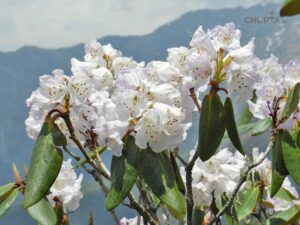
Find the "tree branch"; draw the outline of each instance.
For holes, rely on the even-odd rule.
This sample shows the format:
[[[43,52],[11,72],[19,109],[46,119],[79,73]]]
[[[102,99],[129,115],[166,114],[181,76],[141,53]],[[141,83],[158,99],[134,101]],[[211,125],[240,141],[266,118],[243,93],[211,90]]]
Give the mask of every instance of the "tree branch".
[[[246,180],[248,175],[251,170],[261,164],[265,159],[272,149],[273,145],[273,137],[272,139],[268,145],[264,155],[261,159],[256,162],[253,162],[248,165],[242,173],[239,181],[235,187],[233,191],[227,201],[223,207],[217,214],[210,222],[208,225],[212,225],[218,220],[219,220],[222,215],[226,212],[228,208],[232,206],[234,199],[236,196],[239,190],[242,185]]]

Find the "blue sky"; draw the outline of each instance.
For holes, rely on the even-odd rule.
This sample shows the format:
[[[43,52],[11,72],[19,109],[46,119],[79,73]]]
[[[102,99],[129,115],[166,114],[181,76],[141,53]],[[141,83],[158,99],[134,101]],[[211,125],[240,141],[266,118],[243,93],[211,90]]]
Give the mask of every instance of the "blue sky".
[[[218,8],[242,6],[248,7],[252,5],[266,2],[266,0],[163,0],[61,0],[0,0],[0,27],[1,31],[0,40],[0,51],[13,51],[25,45],[32,45],[47,48],[67,47],[82,42],[86,42],[93,38],[98,38],[112,34],[126,35],[133,34],[144,34],[152,31],[161,25],[177,18],[181,15],[189,11],[207,8]],[[267,0],[268,1],[277,1],[275,0]]]

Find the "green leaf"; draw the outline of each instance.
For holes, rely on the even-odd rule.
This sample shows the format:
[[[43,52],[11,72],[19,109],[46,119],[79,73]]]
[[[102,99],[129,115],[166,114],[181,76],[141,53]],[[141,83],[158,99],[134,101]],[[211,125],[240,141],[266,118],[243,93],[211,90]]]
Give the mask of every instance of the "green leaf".
[[[67,140],[65,136],[61,131],[58,126],[54,123],[53,125],[52,132],[53,141],[55,146],[66,146],[67,144]]]
[[[245,195],[245,196],[241,204],[237,209],[237,214],[239,222],[247,216],[251,214],[256,205],[259,195],[259,187],[254,187],[250,189],[249,189]]]
[[[16,188],[11,189],[7,194],[6,192],[5,197],[6,195],[5,199],[2,199],[4,200],[0,202],[0,216],[2,216],[11,206],[16,199],[18,195],[18,189]]]
[[[223,138],[226,126],[225,116],[225,112],[224,107],[220,99],[216,94],[210,95],[205,95],[202,105],[200,121],[199,128],[199,137],[197,150],[200,158],[203,161],[205,161],[212,157],[218,148]]]
[[[285,0],[285,1],[281,9],[280,10],[280,16],[292,16],[300,13],[300,0]]]
[[[204,211],[200,209],[194,208],[192,214],[192,225],[198,225],[203,224],[204,216],[205,218],[205,213]]]
[[[288,175],[288,171],[287,171],[283,157],[283,153],[282,144],[284,136],[284,132],[280,131],[275,137],[275,141],[273,146],[272,165],[272,173],[271,192],[271,197],[273,197],[277,192],[280,188],[284,180],[286,175]]]
[[[251,135],[253,136],[257,136],[263,133],[267,130],[268,130],[271,125],[271,118],[264,118],[266,119],[256,121],[253,125],[252,129],[251,130]]]
[[[255,125],[255,123],[248,123],[250,124],[245,124],[237,127],[237,130],[239,134],[241,134],[251,131],[251,130]],[[223,138],[229,138],[228,134],[226,131]]]
[[[300,217],[300,206],[298,205],[296,205],[284,211],[282,211],[273,215],[268,219],[266,224],[269,225],[290,225],[297,221]]]
[[[152,151],[150,147],[141,151],[142,160],[141,169],[141,174],[143,178],[150,188],[155,195],[165,204],[170,208],[170,213],[177,219],[181,219],[185,216],[186,210],[186,205],[185,198],[179,190],[176,183],[175,177],[172,166],[170,160],[165,153],[156,153]]]
[[[6,197],[8,192],[12,190],[15,186],[15,184],[13,183],[8,183],[8,184],[1,186],[0,187],[0,202],[1,202],[4,200],[2,199]]]
[[[176,161],[175,157],[173,153],[170,153],[170,158],[173,170],[175,175],[175,179],[179,190],[180,190],[182,194],[185,194],[186,190],[185,189],[185,185],[183,181],[182,176],[181,176],[179,168]]]
[[[284,181],[285,177],[285,176],[280,175],[279,173],[272,169],[272,173],[271,188],[271,197],[275,196],[278,191],[281,187]]]
[[[299,174],[300,168],[300,148],[295,147],[290,145],[289,143],[284,141],[282,145],[283,151],[283,155],[285,163],[286,166],[289,173],[295,182],[299,185],[300,185],[300,172]]]
[[[293,141],[287,132],[280,131],[275,137],[275,141],[273,151],[273,160],[272,158],[273,167],[275,167],[275,170],[281,175],[287,175],[289,174],[284,161],[283,154],[283,150],[282,143],[283,145],[283,140],[287,141],[288,138],[290,142],[291,141]]]
[[[280,188],[278,192],[277,192],[275,196],[286,201],[291,202],[293,201],[291,200],[296,200],[297,198],[289,191],[284,188]]]
[[[75,165],[74,168],[77,168],[86,163],[87,163],[87,160],[84,158],[80,159]],[[106,146],[102,147],[98,146],[96,149],[99,155],[101,155],[107,148]],[[89,152],[88,154],[90,158],[95,159],[95,155],[94,152]]]
[[[248,104],[246,104],[243,110],[239,120],[238,124],[241,125],[249,124],[253,116],[254,115],[250,112]]]
[[[300,87],[300,83],[297,83],[294,88],[293,88],[288,96],[288,98],[284,108],[282,112],[281,119],[282,117],[282,122],[286,121],[291,115],[293,113],[297,110],[299,101]]]
[[[63,156],[61,150],[55,147],[52,134],[53,128],[53,124],[50,120],[46,120],[44,123],[38,138],[33,149],[33,153],[31,158],[30,165],[24,198],[22,204],[25,209],[35,204],[41,200],[48,193],[50,188],[55,181],[59,173],[63,160]]]
[[[232,143],[235,148],[243,155],[244,155],[244,151],[240,140],[236,125],[235,120],[234,112],[231,100],[230,98],[226,98],[224,106],[225,110],[226,120],[226,126],[227,132]]]
[[[105,206],[107,210],[111,210],[120,204],[130,191],[135,183],[138,175],[140,159],[140,149],[135,143],[134,137],[129,136],[126,142],[124,147],[122,156],[119,157],[113,156],[111,166],[111,187],[108,194],[105,202]]]
[[[42,225],[56,225],[57,223],[57,218],[55,212],[55,211],[51,205],[46,199],[42,198],[39,202],[28,208],[27,209],[28,214],[39,224]]]

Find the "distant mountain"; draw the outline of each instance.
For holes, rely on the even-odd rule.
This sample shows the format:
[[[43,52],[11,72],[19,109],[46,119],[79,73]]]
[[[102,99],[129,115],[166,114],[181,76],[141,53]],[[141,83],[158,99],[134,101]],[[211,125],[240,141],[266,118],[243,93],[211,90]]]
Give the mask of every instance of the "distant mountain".
[[[261,57],[266,57],[271,53],[277,55],[283,63],[291,58],[300,58],[299,36],[300,32],[299,16],[286,19],[277,18],[280,5],[268,4],[263,6],[259,5],[247,8],[240,7],[232,9],[208,10],[200,10],[188,13],[176,20],[160,27],[150,34],[139,36],[108,36],[98,40],[103,44],[110,43],[121,50],[125,56],[132,56],[136,61],[165,60],[168,48],[182,45],[187,46],[193,32],[201,25],[206,29],[211,28],[216,25],[233,21],[242,32],[242,43],[245,43],[255,36],[256,54]],[[84,53],[83,44],[72,47],[52,50],[28,46],[14,52],[0,53],[0,100],[1,104],[0,113],[0,185],[10,181],[12,177],[12,173],[10,169],[12,162],[16,162],[18,166],[22,167],[24,163],[29,163],[33,142],[27,138],[24,123],[28,113],[25,104],[25,100],[38,85],[38,77],[43,74],[49,74],[53,69],[60,68],[70,74],[70,57],[76,57],[81,59]],[[97,218],[110,217],[101,206],[100,199],[95,200],[95,194],[89,193],[89,200],[84,200],[82,205],[83,211],[90,210],[98,210]],[[15,207],[14,214],[7,215],[0,219],[0,224],[8,225],[13,224],[29,224],[30,219],[26,217],[20,211],[19,207]],[[196,136],[195,127],[190,131],[191,137],[187,142],[185,146],[189,148],[194,145]],[[85,224],[87,214],[80,214],[80,216],[74,215],[81,224]],[[24,217],[28,220],[21,220]]]

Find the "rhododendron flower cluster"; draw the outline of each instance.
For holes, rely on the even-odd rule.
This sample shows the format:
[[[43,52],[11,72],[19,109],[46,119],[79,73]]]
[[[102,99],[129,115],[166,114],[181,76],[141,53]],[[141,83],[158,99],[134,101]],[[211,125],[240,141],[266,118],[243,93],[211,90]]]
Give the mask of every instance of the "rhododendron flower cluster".
[[[278,63],[278,58],[272,55],[270,57],[264,60],[256,59],[256,63],[258,68],[257,72],[258,78],[254,85],[256,90],[256,94],[257,98],[255,102],[248,101],[250,111],[251,111],[256,118],[260,119],[264,119],[269,117],[276,109],[278,117],[280,116],[285,106],[287,99],[287,97],[291,90],[300,80],[300,62],[292,61],[283,66]],[[278,120],[287,119],[280,126],[281,128],[289,131],[293,129],[300,116],[299,109],[293,115],[288,118],[282,118],[278,118]]]
[[[174,148],[183,142],[186,137],[186,133],[192,122],[192,113],[195,107],[190,95],[190,88],[194,88],[197,95],[206,90],[211,81],[221,82],[227,80],[227,87],[230,95],[238,93],[240,98],[247,100],[251,99],[257,73],[253,50],[254,46],[254,38],[245,46],[241,46],[240,41],[241,32],[230,22],[224,26],[218,26],[206,32],[200,27],[195,33],[190,43],[190,48],[181,47],[168,49],[169,54],[167,62],[159,61],[153,61],[146,64],[136,62],[130,58],[123,57],[120,51],[115,49],[110,45],[102,45],[94,40],[85,46],[84,62],[74,58],[70,61],[72,65],[72,75],[67,77],[62,70],[54,70],[52,75],[44,75],[40,77],[40,87],[32,93],[30,98],[26,102],[30,110],[29,116],[25,123],[29,137],[36,138],[46,115],[53,109],[70,112],[71,120],[74,124],[75,130],[82,143],[87,143],[91,138],[91,133],[99,146],[107,146],[112,150],[114,155],[118,156],[122,154],[123,140],[124,135],[129,134],[134,136],[139,147],[144,149],[149,145],[153,151],[158,152]],[[55,121],[67,137],[68,131],[62,120]]]
[[[218,150],[220,151],[208,160],[204,162],[199,159],[198,158],[192,171],[192,175],[193,179],[192,183],[193,193],[194,202],[196,206],[210,206],[213,198],[219,197],[224,193],[230,194],[234,189],[240,177],[241,172],[246,163],[244,157],[238,152],[232,153],[226,148]],[[181,173],[185,182],[185,171],[184,167],[181,167]],[[194,153],[194,150],[190,152],[191,158]]]

